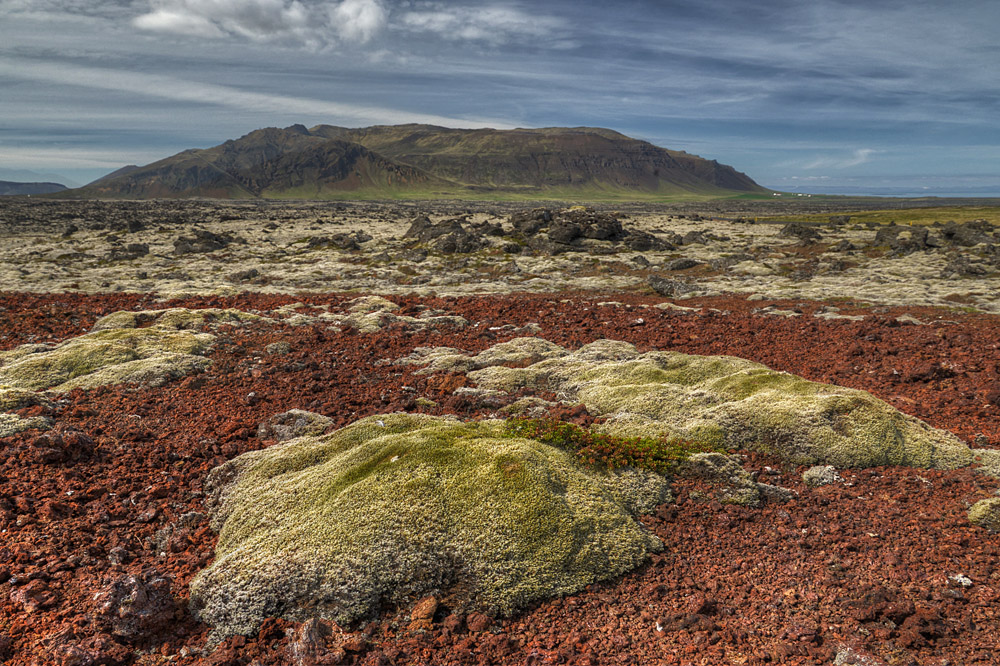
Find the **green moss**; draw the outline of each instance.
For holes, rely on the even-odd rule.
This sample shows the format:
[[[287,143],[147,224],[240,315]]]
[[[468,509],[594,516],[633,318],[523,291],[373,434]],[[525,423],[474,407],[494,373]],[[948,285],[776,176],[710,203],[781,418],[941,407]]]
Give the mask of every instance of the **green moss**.
[[[115,329],[131,329],[148,324],[153,327],[169,330],[177,330],[200,329],[203,325],[235,324],[266,319],[260,316],[233,309],[222,309],[208,308],[204,309],[172,308],[163,310],[129,311],[120,311],[107,315],[96,322],[92,331]]]
[[[5,386],[0,386],[0,412],[7,412],[31,406],[37,405],[52,404],[45,397],[45,396],[30,390]]]
[[[669,496],[664,478],[634,469],[604,472],[578,464],[570,453],[531,439],[505,436],[502,421],[462,423],[451,418],[397,414],[368,418],[323,437],[307,437],[241,456],[211,472],[213,524],[220,530],[215,562],[192,581],[191,602],[199,618],[214,626],[214,639],[253,631],[266,616],[296,619],[319,615],[347,622],[376,612],[382,602],[394,603],[459,584],[468,591],[467,606],[509,615],[537,599],[574,592],[595,581],[612,578],[635,567],[661,544],[632,519],[634,510],[651,508]]]
[[[131,382],[154,384],[206,366],[208,361],[200,356],[209,348],[215,337],[208,334],[153,328],[136,329],[118,328],[97,331],[73,338],[57,345],[41,347],[33,344],[28,350],[20,349],[0,353],[0,383],[21,389],[66,391],[72,388]]]
[[[30,429],[47,429],[51,427],[52,423],[50,419],[43,417],[39,417],[23,418],[14,414],[0,413],[0,438],[6,437]]]
[[[968,519],[974,524],[986,528],[992,532],[996,532],[1000,531],[1000,497],[994,497],[981,500],[975,503],[968,511]]]

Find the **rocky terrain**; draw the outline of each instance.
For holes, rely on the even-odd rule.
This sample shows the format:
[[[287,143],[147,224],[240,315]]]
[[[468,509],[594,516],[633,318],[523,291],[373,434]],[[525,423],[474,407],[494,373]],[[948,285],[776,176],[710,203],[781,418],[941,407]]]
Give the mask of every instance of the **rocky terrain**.
[[[610,209],[560,205],[151,202],[42,202],[17,199],[0,202],[0,556],[0,660],[12,665],[621,664],[994,664],[997,653],[1000,539],[1000,351],[996,314],[1000,240],[990,208],[912,224],[869,223],[861,207],[845,213],[818,202],[753,208],[746,203]]]
[[[930,305],[1000,312],[996,277],[1000,272],[1000,240],[995,208],[983,208],[985,217],[955,222],[947,209],[921,225],[867,223],[834,210],[819,223],[789,223],[774,214],[799,209],[795,204],[731,202],[708,213],[696,204],[663,207],[634,205],[623,209],[497,204],[402,204],[166,202],[49,202],[19,199],[0,202],[0,230],[7,240],[0,249],[0,280],[11,291],[131,291],[170,297],[198,294],[324,292],[358,290],[382,293],[454,295],[476,293],[553,292],[569,289],[652,292],[685,297],[738,293],[753,298],[825,300],[828,316],[835,316],[842,301]]]

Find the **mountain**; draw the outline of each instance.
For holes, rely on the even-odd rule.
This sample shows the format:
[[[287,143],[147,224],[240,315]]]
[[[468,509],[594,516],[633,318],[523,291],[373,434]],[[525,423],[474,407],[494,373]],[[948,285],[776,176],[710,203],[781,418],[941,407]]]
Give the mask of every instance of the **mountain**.
[[[0,181],[0,196],[23,195],[49,194],[67,190],[66,186],[58,183],[50,182],[22,182]]]
[[[399,198],[509,196],[533,198],[707,195],[719,196],[768,192],[734,168],[682,152],[669,150],[602,128],[553,128],[505,130],[462,130],[424,125],[377,126],[354,129],[323,125],[308,129],[299,124],[283,129],[265,128],[208,149],[187,150],[144,167],[127,167],[66,195],[121,198],[196,197],[231,198]]]

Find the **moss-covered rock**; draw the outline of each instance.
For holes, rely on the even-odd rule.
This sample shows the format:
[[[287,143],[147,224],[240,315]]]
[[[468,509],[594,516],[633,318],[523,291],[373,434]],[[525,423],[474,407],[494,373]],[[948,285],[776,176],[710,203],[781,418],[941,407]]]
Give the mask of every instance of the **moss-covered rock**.
[[[526,364],[535,363],[544,359],[564,356],[569,353],[563,348],[542,338],[532,337],[520,337],[496,345],[475,355],[466,354],[457,349],[448,347],[418,347],[409,355],[395,362],[404,365],[424,365],[422,369],[415,374],[431,374],[437,372],[469,372],[477,369],[508,364]]]
[[[257,436],[261,439],[273,439],[280,442],[308,435],[320,435],[333,423],[332,419],[323,415],[298,409],[294,409],[274,415],[258,426]]]
[[[0,413],[0,438],[7,437],[11,435],[31,429],[48,429],[52,427],[52,421],[45,417],[36,417],[24,418],[14,414]]]
[[[207,308],[203,309],[172,308],[161,310],[131,311],[119,311],[100,318],[95,324],[91,331],[135,328],[146,325],[167,330],[192,330],[199,329],[205,325],[238,324],[250,321],[258,321],[266,318],[234,309]]]
[[[7,386],[0,385],[0,412],[8,412],[27,407],[38,405],[52,405],[51,401],[47,399],[44,395],[31,390]]]
[[[808,468],[802,475],[802,479],[805,484],[810,487],[817,487],[843,481],[836,468],[830,465],[819,465]]]
[[[201,356],[211,345],[215,336],[188,331],[156,328],[115,328],[92,332],[55,345],[26,345],[0,354],[0,384],[23,390],[42,390],[67,391],[73,388],[90,388],[103,385],[134,382],[150,385],[158,385],[170,379],[207,367],[209,361]]]
[[[968,510],[968,519],[974,524],[986,528],[992,532],[996,532],[1000,531],[1000,497],[991,497],[977,502]]]
[[[670,497],[665,478],[637,470],[606,472],[582,466],[567,452],[533,440],[503,436],[503,421],[464,423],[449,418],[396,414],[367,418],[323,437],[305,437],[238,457],[212,471],[208,484],[213,526],[220,531],[215,562],[191,582],[192,606],[198,617],[214,627],[213,639],[254,631],[265,617],[278,616],[296,620],[316,615],[347,622],[376,612],[382,602],[395,603],[454,586],[467,592],[467,605],[506,615],[537,599],[574,592],[593,582],[612,578],[637,566],[662,544],[632,519],[635,512],[648,511]]]
[[[794,464],[828,464],[840,467],[863,467],[893,465],[948,469],[966,466],[974,462],[973,451],[952,435],[902,413],[867,392],[814,382],[746,360],[728,356],[698,356],[672,352],[639,353],[634,346],[620,341],[600,340],[567,354],[557,354],[526,367],[514,368],[494,364],[468,373],[480,388],[512,392],[520,389],[555,392],[564,402],[583,403],[591,414],[609,418],[602,428],[615,435],[680,437],[708,445],[757,450],[777,455]]]

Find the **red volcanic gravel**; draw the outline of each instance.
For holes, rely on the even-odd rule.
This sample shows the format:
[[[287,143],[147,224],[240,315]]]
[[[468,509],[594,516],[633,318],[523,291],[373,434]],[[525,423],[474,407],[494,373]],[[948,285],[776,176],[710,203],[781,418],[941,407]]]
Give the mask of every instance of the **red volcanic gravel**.
[[[412,367],[385,364],[421,346],[452,346],[475,352],[515,336],[511,328],[535,321],[546,339],[573,348],[602,337],[626,340],[643,348],[739,356],[812,379],[865,390],[978,446],[1000,447],[1000,328],[995,317],[929,309],[870,309],[841,305],[841,313],[868,315],[862,322],[813,318],[822,303],[776,302],[777,307],[802,311],[795,319],[753,312],[771,303],[724,297],[681,302],[696,314],[639,307],[664,300],[640,295],[515,295],[496,297],[435,298],[391,297],[409,314],[422,304],[463,316],[471,323],[466,329],[415,331],[397,325],[372,334],[328,330],[325,325],[221,327],[209,370],[150,390],[123,386],[72,392],[54,408],[30,407],[20,414],[49,414],[58,425],[48,433],[30,431],[0,440],[0,660],[12,666],[166,664],[267,666],[281,664],[831,664],[837,652],[851,647],[859,663],[901,665],[1000,664],[1000,538],[968,523],[967,506],[995,492],[998,482],[969,470],[946,472],[896,468],[841,471],[847,482],[809,490],[800,483],[801,470],[762,455],[747,454],[747,465],[767,481],[799,491],[790,503],[750,509],[711,502],[697,481],[676,480],[677,502],[642,520],[667,546],[644,567],[611,584],[596,585],[578,595],[546,602],[512,619],[454,615],[445,599],[387,611],[369,624],[341,629],[319,622],[299,624],[269,619],[255,636],[231,638],[213,653],[202,654],[208,628],[192,620],[185,608],[191,577],[212,560],[215,540],[202,507],[202,483],[209,469],[232,457],[268,444],[255,437],[259,422],[294,407],[324,413],[339,427],[369,414],[401,410],[479,417],[495,410],[451,393],[467,381],[459,375],[419,376]],[[79,336],[100,316],[117,310],[174,307],[230,307],[264,312],[294,301],[335,306],[357,295],[205,297],[162,303],[144,295],[0,294],[0,349]],[[267,354],[267,344],[288,341],[290,354]],[[897,315],[912,314],[930,325],[900,324]],[[439,402],[432,410],[415,405],[419,395]]]

